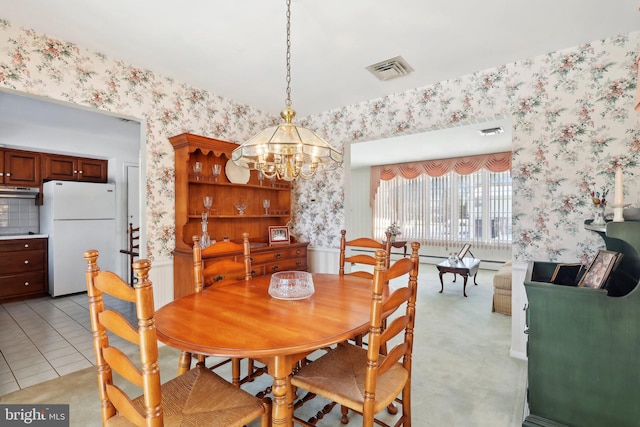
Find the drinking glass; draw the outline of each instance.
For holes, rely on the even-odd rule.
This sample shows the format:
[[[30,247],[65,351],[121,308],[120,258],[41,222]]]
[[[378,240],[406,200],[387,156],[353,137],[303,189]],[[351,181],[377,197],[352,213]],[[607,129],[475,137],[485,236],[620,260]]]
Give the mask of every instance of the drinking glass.
[[[215,182],[218,182],[218,178],[221,172],[221,165],[217,164],[214,164],[212,167],[212,173]]]
[[[258,175],[257,176],[260,186],[264,185],[263,184],[264,178],[264,174],[260,171],[258,171]]]
[[[264,199],[263,202],[263,207],[265,210],[265,215],[267,215],[270,213],[268,212],[270,205],[270,200],[268,199]]]
[[[203,203],[206,210],[208,212],[212,205],[212,197],[210,196],[204,196]]]
[[[199,176],[202,172],[202,163],[200,162],[195,162],[193,166],[193,170],[195,177],[195,181],[199,180]]]
[[[244,215],[246,210],[248,206],[246,203],[240,202],[242,203],[238,203],[234,204],[235,207],[238,211],[239,215]]]

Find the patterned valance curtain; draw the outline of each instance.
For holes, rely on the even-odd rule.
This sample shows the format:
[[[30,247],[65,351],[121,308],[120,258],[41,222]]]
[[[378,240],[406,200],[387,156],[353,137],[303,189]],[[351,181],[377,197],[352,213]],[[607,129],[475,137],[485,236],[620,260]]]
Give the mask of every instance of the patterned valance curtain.
[[[379,186],[380,180],[390,180],[399,175],[407,179],[415,178],[422,174],[426,174],[435,177],[441,176],[453,170],[459,174],[464,175],[472,173],[483,168],[493,172],[503,172],[511,169],[512,152],[505,152],[462,157],[445,159],[429,160],[408,163],[387,165],[380,165],[371,167],[370,192],[370,204],[373,205],[377,191]]]

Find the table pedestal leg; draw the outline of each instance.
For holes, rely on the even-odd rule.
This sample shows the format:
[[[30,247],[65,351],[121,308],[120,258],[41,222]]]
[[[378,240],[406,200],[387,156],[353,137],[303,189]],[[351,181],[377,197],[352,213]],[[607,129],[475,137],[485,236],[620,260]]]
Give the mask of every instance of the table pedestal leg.
[[[439,277],[441,285],[441,290],[438,292],[441,293],[443,292],[443,277],[442,279],[444,272],[440,271],[439,273]]]
[[[291,367],[290,356],[276,356],[269,361],[268,368],[268,372],[273,378],[273,384],[272,389],[273,399],[272,426],[278,426],[293,427],[293,394],[290,381]]]

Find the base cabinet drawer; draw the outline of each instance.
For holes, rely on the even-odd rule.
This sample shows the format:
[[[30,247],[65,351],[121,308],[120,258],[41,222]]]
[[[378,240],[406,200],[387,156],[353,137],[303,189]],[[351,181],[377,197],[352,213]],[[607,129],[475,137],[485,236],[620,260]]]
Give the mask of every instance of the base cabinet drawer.
[[[0,240],[0,257],[9,253],[21,251],[41,250],[45,250],[47,247],[47,239],[19,239],[17,240]],[[1,273],[4,270],[0,270]]]
[[[0,302],[44,296],[48,293],[48,238],[29,238],[27,239],[14,239],[0,240]]]
[[[24,251],[11,254],[5,254],[7,253],[0,254],[0,270],[2,275],[17,273],[26,273],[43,270],[43,266],[45,265],[45,250],[35,250],[33,251]]]
[[[5,276],[0,276],[0,299],[18,297],[33,294],[42,294],[46,292],[45,279],[45,272],[34,272],[25,274]]]

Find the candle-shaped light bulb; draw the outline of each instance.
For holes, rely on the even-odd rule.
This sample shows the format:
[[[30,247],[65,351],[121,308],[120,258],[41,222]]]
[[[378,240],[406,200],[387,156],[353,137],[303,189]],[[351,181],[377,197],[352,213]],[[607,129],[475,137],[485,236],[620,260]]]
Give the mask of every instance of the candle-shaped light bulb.
[[[614,205],[618,206],[622,206],[624,202],[623,201],[623,181],[622,168],[618,165],[615,172],[615,190]]]

